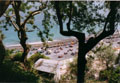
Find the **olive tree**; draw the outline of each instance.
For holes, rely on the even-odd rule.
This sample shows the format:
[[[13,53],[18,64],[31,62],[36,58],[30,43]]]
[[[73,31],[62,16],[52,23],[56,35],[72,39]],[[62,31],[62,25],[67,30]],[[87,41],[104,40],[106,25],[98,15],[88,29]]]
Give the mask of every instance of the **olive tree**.
[[[35,20],[34,16],[41,13],[41,11],[45,9],[46,7],[47,2],[37,2],[41,5],[39,6],[35,6],[35,2],[28,2],[16,1],[12,1],[12,6],[13,7],[9,8],[8,9],[5,14],[4,13],[5,18],[2,24],[4,28],[8,28],[8,26],[14,25],[12,26],[16,29],[14,30],[17,31],[17,35],[20,41],[21,47],[22,45],[23,51],[21,61],[22,62],[26,63],[25,62],[27,61],[26,57],[30,49],[26,42],[28,38],[26,32],[31,31],[28,27],[27,24],[30,24],[34,29],[38,26],[36,24],[35,26],[34,20]]]
[[[55,2],[54,3],[54,8],[56,9],[57,21],[60,29],[60,33],[65,36],[73,36],[77,38],[79,43],[78,53],[77,68],[78,73],[77,78],[77,83],[84,83],[85,68],[86,66],[87,61],[85,57],[88,52],[98,43],[103,39],[107,37],[108,36],[112,35],[115,31],[116,18],[118,2],[110,2],[106,4],[109,5],[109,8],[106,8],[106,6],[105,5],[101,7],[95,4],[94,3],[94,2],[61,2],[57,1]],[[95,30],[98,26],[101,27],[103,27],[101,32],[100,30],[99,33],[89,38],[86,38],[85,35],[84,31],[85,29],[89,31],[90,32],[95,32]],[[105,8],[105,9],[109,9],[107,10],[109,11],[106,17],[105,14],[99,14],[101,13],[97,11]],[[66,24],[67,30],[63,30],[65,29],[64,24]]]

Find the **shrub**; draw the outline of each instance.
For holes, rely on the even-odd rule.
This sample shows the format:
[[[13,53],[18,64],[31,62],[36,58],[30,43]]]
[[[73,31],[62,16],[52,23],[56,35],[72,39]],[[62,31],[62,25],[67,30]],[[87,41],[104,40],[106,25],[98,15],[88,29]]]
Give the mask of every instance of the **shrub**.
[[[107,68],[111,66],[113,66],[114,63],[116,58],[115,54],[115,50],[112,48],[111,44],[109,45],[102,44],[100,47],[96,47],[96,49],[94,51],[95,54],[99,60],[103,63],[104,63],[104,61],[107,63],[105,64]]]
[[[48,41],[53,41],[53,39],[51,38],[49,38]]]
[[[119,53],[115,61],[115,64],[118,65],[120,64],[120,53]]]
[[[22,52],[18,52],[16,53],[12,55],[11,54],[11,59],[14,61],[20,61],[21,60]]]
[[[14,49],[10,50],[6,50],[6,56],[10,56],[14,51]]]
[[[70,74],[71,73],[75,75],[77,75],[77,58],[74,58],[73,62],[69,63]]]
[[[87,71],[86,75],[87,73],[86,78],[88,79],[92,78],[92,79],[96,78],[94,79],[99,79],[99,72],[104,70],[107,69],[108,69],[114,65],[115,60],[116,56],[115,55],[115,51],[112,47],[110,43],[110,45],[106,45],[103,43],[100,44],[100,45],[93,49],[95,50],[92,50],[92,54],[93,54],[92,58],[90,58],[91,56],[88,57],[87,62],[87,70],[85,71]]]
[[[39,78],[37,75],[30,71],[25,71],[23,67],[22,66],[23,64],[19,62],[15,61],[17,62],[8,61],[5,61],[1,68],[0,69],[0,81],[1,83],[4,82],[29,82],[38,83],[36,82],[40,79]]]
[[[62,77],[61,82],[63,82],[64,80],[64,82],[69,80],[70,81],[76,81],[77,79],[77,58],[73,58],[75,59],[71,62],[67,64],[69,65],[68,69],[68,72],[63,76]]]
[[[38,59],[42,58],[47,59],[49,59],[49,57],[48,57],[43,54],[39,53],[36,53],[32,55],[28,60],[29,61],[31,61],[35,63]]]
[[[115,68],[112,67],[107,70],[101,71],[100,74],[100,80],[108,80],[109,83],[119,83],[120,81],[120,67],[118,66],[119,67]]]
[[[33,54],[27,61],[28,61],[27,65],[30,67],[32,67],[35,62],[39,59],[41,58],[48,59],[50,58],[48,57],[43,54],[36,52],[38,53]]]

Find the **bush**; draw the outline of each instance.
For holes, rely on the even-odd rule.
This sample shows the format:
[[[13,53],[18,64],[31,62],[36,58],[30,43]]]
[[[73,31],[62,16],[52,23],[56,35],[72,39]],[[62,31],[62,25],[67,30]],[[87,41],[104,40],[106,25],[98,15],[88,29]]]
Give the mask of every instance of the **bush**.
[[[32,55],[28,60],[28,61],[32,61],[34,63],[39,59],[41,58],[48,59],[50,58],[48,57],[43,54],[39,53],[36,53]]]
[[[6,56],[10,56],[14,51],[14,49],[10,50],[6,50]]]
[[[19,62],[15,61],[16,62],[9,61],[5,61],[1,67],[0,70],[0,82],[32,82],[37,83],[37,82],[39,79],[39,77],[35,74],[34,73],[29,71],[25,71],[23,67],[22,66],[23,64]]]
[[[12,55],[11,54],[11,59],[14,61],[20,61],[22,56],[22,52],[18,52],[16,53]]]
[[[64,82],[69,80],[70,81],[76,81],[77,79],[77,58],[73,58],[75,59],[67,65],[69,65],[68,70],[68,72],[63,76],[62,77],[61,82]]]
[[[74,58],[74,61],[70,63],[69,64],[70,73],[75,74],[73,75],[77,75],[77,58]]]
[[[31,68],[36,61],[41,58],[48,59],[50,58],[48,57],[43,54],[37,52],[38,53],[33,54],[28,60],[27,59],[28,63],[25,63]]]
[[[114,68],[112,67],[107,70],[101,71],[100,74],[100,80],[106,80],[110,83],[119,83],[120,81],[120,67]]]
[[[110,45],[106,45],[103,43],[102,43],[98,46],[95,47],[97,48],[93,48],[95,49],[91,51],[91,55],[92,53],[91,57],[90,54],[87,59],[87,67],[86,72],[87,70],[86,75],[86,79],[97,79],[95,80],[99,79],[99,72],[105,70],[105,69],[109,69],[110,66],[111,68],[114,64],[116,58],[115,54],[115,50],[113,49],[111,43]]]

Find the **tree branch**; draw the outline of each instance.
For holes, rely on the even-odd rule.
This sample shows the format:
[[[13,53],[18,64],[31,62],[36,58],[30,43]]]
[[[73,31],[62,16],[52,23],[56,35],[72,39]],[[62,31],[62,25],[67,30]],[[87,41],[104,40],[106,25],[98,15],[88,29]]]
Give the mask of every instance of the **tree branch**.
[[[115,3],[113,1],[110,6],[113,6],[114,4],[114,7],[111,7],[111,9],[107,17],[106,23],[105,23],[103,32],[99,35],[96,37],[95,38],[91,37],[86,44],[86,48],[87,46],[86,50],[87,52],[93,48],[97,43],[106,37],[113,34],[115,30],[114,31],[115,27],[115,16],[117,12],[116,7],[117,7]],[[109,21],[109,26],[108,27],[106,26]],[[108,32],[107,30],[106,32],[106,28],[109,28]]]
[[[80,42],[81,43],[83,44],[85,41],[85,34],[83,33],[78,32],[70,30],[70,27],[71,15],[69,17],[69,21],[67,25],[69,26],[67,26],[68,30],[69,31],[65,31],[64,32],[63,27],[62,17],[60,13],[59,2],[55,2],[55,6],[57,15],[60,28],[60,33],[65,36],[73,36],[77,38]],[[70,11],[72,11],[72,4],[71,2],[70,6],[70,8],[71,6]]]
[[[60,28],[60,32],[64,31],[63,30],[63,29],[62,16],[60,14],[59,2],[55,2],[55,6],[57,15]]]
[[[111,11],[110,11],[106,19],[106,21],[104,27],[103,32],[106,31],[107,25],[110,19]]]
[[[19,13],[21,2],[22,1],[13,1],[13,4],[12,5],[15,11],[16,19],[16,23],[18,26],[19,27],[22,25],[20,24],[21,22],[20,14]]]
[[[12,17],[15,15],[9,16],[2,15],[5,17],[10,19],[10,21],[15,29],[18,31],[19,31],[19,27],[17,25],[12,19]]]
[[[39,14],[41,11],[39,10],[35,10],[37,11],[33,11],[24,21],[22,25],[24,26],[27,22],[29,19],[35,15]]]
[[[12,24],[17,31],[19,31],[19,27],[17,25],[14,21],[12,21],[11,17],[10,20]]]
[[[46,8],[46,4],[45,4],[41,6],[40,5],[39,9],[32,12],[30,14],[24,21],[22,25],[22,26],[26,26],[25,25],[30,18],[38,14],[44,9]]]
[[[68,24],[67,22],[67,27],[68,31],[72,30],[70,29],[70,25],[72,16],[72,1],[70,1],[70,15],[68,15],[69,19]]]
[[[3,1],[5,0],[0,0],[0,18],[2,16],[8,7],[11,3],[11,1],[9,0]]]

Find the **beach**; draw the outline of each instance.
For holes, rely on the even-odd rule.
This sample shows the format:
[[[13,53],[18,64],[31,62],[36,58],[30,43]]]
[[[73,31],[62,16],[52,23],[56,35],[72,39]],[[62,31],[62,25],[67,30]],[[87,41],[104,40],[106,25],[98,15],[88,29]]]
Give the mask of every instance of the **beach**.
[[[78,51],[78,41],[75,37],[71,37],[69,38],[58,40],[49,41],[47,42],[48,46],[47,50],[43,49],[46,47],[44,45],[43,47],[43,42],[36,42],[28,43],[30,46],[30,50],[27,56],[28,58],[34,54],[34,53],[38,52],[38,51],[46,56],[47,56],[51,59],[56,60],[62,60],[70,58],[74,56],[75,55],[77,55]],[[119,42],[120,38],[118,34],[114,34],[113,36],[110,36],[106,38],[101,41],[102,42],[106,45],[110,45],[108,44],[112,43],[112,47],[115,49],[117,49],[116,53],[119,53],[120,49],[119,51],[120,47],[118,46],[120,46]],[[17,50],[16,52],[20,51],[24,51],[23,50],[20,44],[15,44],[17,45],[12,45],[6,46],[6,49],[13,49]],[[97,46],[101,45],[99,44],[101,43],[97,44]],[[73,45],[70,44],[73,42]],[[50,53],[50,54],[47,53],[51,52]],[[42,52],[43,51],[45,52]]]
[[[72,37],[73,38],[69,38],[60,40],[48,41],[48,46],[50,46],[46,49],[48,50],[44,50],[44,47],[42,42],[33,42],[28,44],[31,45],[30,50],[27,56],[28,59],[30,57],[37,52],[41,52],[39,53],[43,54],[48,57],[52,60],[59,60],[57,61],[68,59],[75,56],[76,54],[77,56],[78,50],[78,42],[76,38]],[[17,52],[19,51],[23,51],[22,47],[18,44],[16,45],[12,45],[6,46],[6,49],[11,49],[9,50],[13,49]],[[49,51],[50,53],[50,54],[48,53]],[[45,52],[42,52],[43,51]]]
[[[74,37],[70,38],[69,38],[58,40],[48,41],[48,45],[51,47],[62,43],[66,44],[72,42],[72,41],[76,41],[78,40]],[[41,47],[43,47],[43,42],[39,41],[41,42],[38,42],[26,43],[31,46],[31,49],[36,48],[37,49]],[[7,49],[13,49],[22,51],[23,50],[20,44],[17,44],[13,45],[8,45],[4,47]]]

